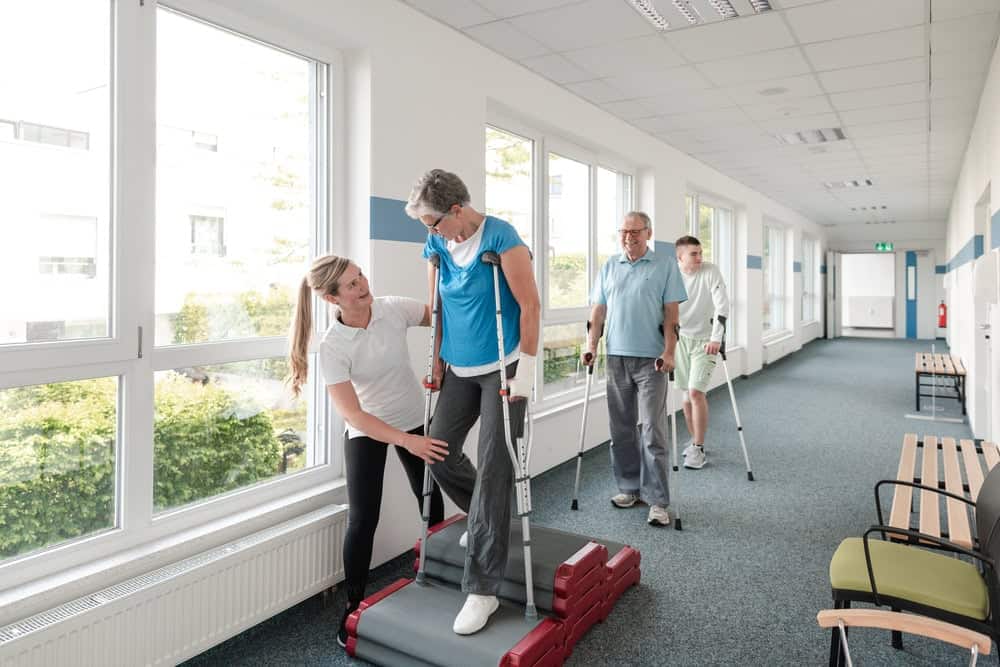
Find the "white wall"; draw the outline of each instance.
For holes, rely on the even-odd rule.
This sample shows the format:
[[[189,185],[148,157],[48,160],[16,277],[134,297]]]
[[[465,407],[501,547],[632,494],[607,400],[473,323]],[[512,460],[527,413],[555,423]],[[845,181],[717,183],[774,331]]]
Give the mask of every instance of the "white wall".
[[[996,252],[1000,234],[989,234],[1000,222],[1000,105],[1000,49],[994,53],[971,135],[962,164],[959,180],[951,203],[946,232],[946,245],[944,259],[950,263],[944,282],[949,308],[949,325],[946,335],[952,351],[962,357],[969,371],[968,379],[970,420],[975,426],[980,420],[975,403],[971,398],[975,384],[988,381],[976,367],[983,362],[981,351],[977,354],[976,338],[983,335],[978,326],[986,320],[975,313],[972,291],[976,235],[983,235],[985,252]],[[977,206],[986,194],[990,202],[987,215],[977,215]],[[1000,396],[1000,389],[994,384],[992,397]],[[1000,410],[994,397],[993,410]],[[994,358],[998,354],[994,338]]]
[[[404,200],[417,176],[436,166],[459,173],[469,186],[474,207],[484,202],[484,126],[496,108],[535,127],[547,129],[598,154],[619,156],[636,165],[637,202],[653,216],[656,240],[671,242],[684,233],[684,196],[692,187],[736,203],[737,239],[737,288],[742,302],[737,315],[746,346],[733,352],[729,368],[734,375],[758,371],[762,362],[760,333],[761,271],[747,268],[746,255],[761,256],[761,229],[763,216],[782,222],[798,239],[805,230],[825,250],[825,231],[796,212],[723,175],[443,25],[394,0],[331,3],[318,0],[218,0],[223,4],[346,51],[347,116],[345,120],[347,224],[336,232],[336,239],[369,262],[368,270],[377,293],[426,297],[425,271],[418,243],[369,239],[368,196]],[[580,415],[579,402],[566,410],[538,416],[532,469],[537,473],[571,457],[575,452]],[[376,563],[410,547],[419,527],[415,521],[382,521],[376,548]],[[390,457],[383,511],[413,504],[397,463]],[[597,395],[592,408],[588,447],[608,438],[603,400]],[[795,316],[794,349],[820,334],[817,326],[803,327]],[[426,353],[423,335],[414,334],[410,344],[415,367],[421,367]],[[786,257],[800,261],[798,244]],[[798,303],[797,292],[788,297]]]

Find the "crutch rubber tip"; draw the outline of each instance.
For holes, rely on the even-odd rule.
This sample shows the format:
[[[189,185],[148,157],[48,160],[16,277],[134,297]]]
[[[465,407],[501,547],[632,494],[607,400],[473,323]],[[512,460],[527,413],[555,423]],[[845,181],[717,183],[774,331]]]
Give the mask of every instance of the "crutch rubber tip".
[[[747,476],[749,481],[755,481],[754,478],[752,471],[748,471]]]
[[[682,522],[680,517],[676,517],[674,521],[674,529],[678,531],[682,531]]]
[[[574,499],[571,504],[571,510],[577,510],[579,509],[578,500]]]

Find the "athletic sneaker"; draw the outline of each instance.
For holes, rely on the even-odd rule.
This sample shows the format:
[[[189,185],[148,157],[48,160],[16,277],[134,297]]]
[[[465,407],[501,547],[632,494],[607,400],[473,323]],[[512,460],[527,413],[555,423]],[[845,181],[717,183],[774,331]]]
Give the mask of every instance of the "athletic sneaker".
[[[685,454],[684,466],[685,468],[694,469],[701,469],[706,465],[707,461],[703,446],[692,445],[690,453]]]
[[[469,594],[461,610],[454,621],[453,630],[456,634],[463,635],[474,634],[483,628],[492,614],[499,608],[498,597],[489,595]]]
[[[668,507],[661,505],[651,505],[650,508],[647,521],[651,526],[669,526],[671,522]]]
[[[611,498],[611,502],[615,507],[624,509],[625,508],[629,508],[637,504],[640,500],[637,494],[627,493],[619,493]]]
[[[686,448],[682,451],[682,457],[686,459],[692,451],[694,447],[693,439],[688,441]]]

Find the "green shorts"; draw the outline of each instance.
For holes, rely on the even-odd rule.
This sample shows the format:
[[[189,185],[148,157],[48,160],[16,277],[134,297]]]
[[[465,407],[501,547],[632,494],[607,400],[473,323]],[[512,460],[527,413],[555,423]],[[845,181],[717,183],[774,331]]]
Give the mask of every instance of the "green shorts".
[[[676,348],[675,357],[675,375],[676,387],[682,391],[693,390],[707,392],[717,361],[717,355],[708,355],[705,351],[705,345],[709,343],[710,339],[693,339],[681,335]]]

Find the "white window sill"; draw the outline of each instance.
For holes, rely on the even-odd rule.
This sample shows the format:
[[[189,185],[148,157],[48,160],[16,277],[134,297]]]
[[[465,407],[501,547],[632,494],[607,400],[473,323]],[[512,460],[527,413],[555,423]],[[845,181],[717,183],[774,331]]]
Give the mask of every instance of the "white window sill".
[[[583,405],[585,389],[581,387],[557,396],[539,402],[534,406],[532,416],[536,420],[542,420],[569,410],[578,408]],[[603,399],[606,393],[604,388],[605,384],[604,377],[599,381],[595,378],[591,390],[590,401],[600,398]],[[602,387],[598,390],[598,385]]]
[[[793,332],[783,329],[766,334],[762,339],[762,344],[765,346],[771,345],[789,339],[793,337]]]
[[[329,505],[346,503],[346,479],[340,478],[314,486],[298,493],[208,522],[82,565],[58,572],[0,592],[0,627],[97,590],[243,537],[303,514]],[[84,543],[67,547],[87,548]]]

